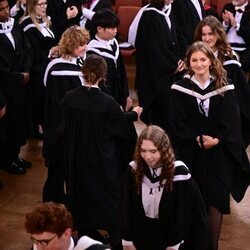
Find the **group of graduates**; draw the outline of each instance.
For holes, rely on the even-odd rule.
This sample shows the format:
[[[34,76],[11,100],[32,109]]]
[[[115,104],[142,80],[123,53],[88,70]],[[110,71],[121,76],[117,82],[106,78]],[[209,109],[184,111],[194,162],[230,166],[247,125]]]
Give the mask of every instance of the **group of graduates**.
[[[140,106],[134,108],[129,93],[126,73],[116,37],[119,20],[111,8],[111,2],[103,0],[89,1],[83,4],[76,1],[29,0],[25,8],[26,15],[20,17],[21,4],[11,12],[7,0],[0,0],[0,168],[16,174],[22,174],[32,164],[19,156],[21,146],[25,144],[28,137],[36,133],[39,124],[43,130],[43,154],[48,173],[43,190],[43,202],[52,201],[66,204],[73,216],[73,226],[78,232],[78,237],[86,235],[98,240],[103,240],[99,230],[106,230],[112,249],[136,250],[191,249],[217,249],[224,214],[230,213],[230,193],[237,202],[241,201],[250,183],[250,167],[245,148],[250,144],[250,87],[246,77],[249,67],[248,53],[250,32],[248,5],[247,0],[235,0],[224,8],[221,22],[217,16],[207,16],[201,0],[152,0],[140,10],[132,25],[134,34],[133,44],[136,48],[136,87]],[[134,122],[140,118],[148,126],[137,139]],[[234,18],[237,9],[242,6],[247,10]],[[20,23],[9,17],[11,13]],[[101,10],[94,9],[99,5]],[[232,47],[238,49],[237,54]]]

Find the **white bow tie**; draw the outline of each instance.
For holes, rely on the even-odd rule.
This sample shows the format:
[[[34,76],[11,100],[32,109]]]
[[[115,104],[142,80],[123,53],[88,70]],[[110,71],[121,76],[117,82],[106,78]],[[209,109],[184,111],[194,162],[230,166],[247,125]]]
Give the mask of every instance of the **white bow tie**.
[[[8,21],[3,23],[4,22],[0,22],[0,24],[2,27],[2,29],[0,33],[4,33],[9,32],[12,30],[14,23],[14,19],[12,18],[11,17]]]
[[[240,11],[244,12],[245,11],[245,7],[243,6],[235,6],[235,10],[237,11],[241,10]]]

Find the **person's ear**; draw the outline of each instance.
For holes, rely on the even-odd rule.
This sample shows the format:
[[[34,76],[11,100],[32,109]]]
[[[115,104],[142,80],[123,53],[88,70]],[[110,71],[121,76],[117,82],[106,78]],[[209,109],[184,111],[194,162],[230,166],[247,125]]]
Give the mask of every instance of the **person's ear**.
[[[71,237],[72,233],[72,232],[71,228],[67,228],[64,233],[65,236],[67,237]]]

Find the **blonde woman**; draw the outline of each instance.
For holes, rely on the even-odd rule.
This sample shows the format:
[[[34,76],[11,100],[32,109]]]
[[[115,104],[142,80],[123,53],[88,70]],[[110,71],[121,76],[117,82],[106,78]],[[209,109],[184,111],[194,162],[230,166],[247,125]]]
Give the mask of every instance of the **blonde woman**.
[[[54,31],[51,25],[49,18],[46,13],[47,5],[47,0],[29,0],[27,4],[27,12],[25,16],[21,21],[21,25],[31,45],[32,49],[32,54],[33,60],[32,67],[30,73],[30,84],[28,88],[31,106],[32,110],[33,121],[33,129],[32,134],[36,132],[38,127],[38,124],[43,125],[43,97],[44,91],[43,80],[43,76],[50,57],[52,58],[58,56],[58,48],[57,46],[58,40]]]
[[[219,60],[215,57],[213,52],[209,46],[203,42],[196,42],[190,46],[187,52],[186,65],[188,75],[182,80],[172,85],[172,90],[170,104],[170,119],[173,138],[178,155],[182,159],[190,166],[191,172],[201,191],[209,216],[209,220],[213,241],[214,249],[218,249],[218,243],[224,214],[230,214],[230,193],[237,202],[241,201],[250,182],[250,170],[249,161],[247,157],[241,135],[240,118],[239,110],[234,91],[234,85],[227,83],[226,72],[223,68]]]
[[[47,66],[44,77],[44,84],[46,88],[45,95],[45,107],[44,132],[43,155],[45,159],[45,163],[48,168],[48,175],[43,192],[43,200],[46,201],[64,202],[64,189],[63,185],[64,181],[63,161],[60,137],[57,133],[57,130],[61,121],[61,114],[59,105],[61,100],[68,91],[78,87],[82,85],[81,68],[77,63],[80,59],[84,57],[89,39],[89,34],[87,30],[78,26],[72,26],[63,33],[59,43],[59,53],[62,56],[51,61]]]

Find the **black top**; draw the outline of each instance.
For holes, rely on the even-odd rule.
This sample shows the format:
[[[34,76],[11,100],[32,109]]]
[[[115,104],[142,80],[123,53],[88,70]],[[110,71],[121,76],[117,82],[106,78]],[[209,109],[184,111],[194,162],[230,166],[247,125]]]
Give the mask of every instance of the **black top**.
[[[123,113],[119,106],[111,96],[105,94],[98,88],[88,88],[83,86],[67,93],[62,102],[63,108],[63,115],[65,122],[65,146],[66,174],[67,178],[66,183],[67,194],[69,199],[70,210],[71,210],[76,228],[85,229],[93,228],[96,229],[105,229],[109,231],[117,232],[120,222],[119,218],[121,197],[120,188],[120,162],[118,162],[116,153],[117,149],[116,144],[116,137],[127,137],[127,120],[137,120],[137,112]]]
[[[238,202],[243,198],[246,190],[250,182],[250,167],[249,163],[241,136],[240,115],[237,101],[235,97],[234,89],[234,85],[228,85],[221,89],[221,94],[214,90],[214,85],[213,81],[206,89],[202,90],[187,77],[172,86],[170,106],[170,119],[173,136],[173,141],[179,156],[187,162],[193,172],[207,166],[208,170],[213,168],[216,172],[215,176],[219,179],[218,183],[222,183],[230,192],[235,200]],[[220,143],[211,149],[206,150],[199,147],[196,141],[196,137],[200,135],[208,135],[221,139]],[[197,98],[201,100],[210,99],[208,116],[204,116],[199,110]],[[206,171],[199,175],[203,175],[203,179],[206,179]],[[217,202],[220,203],[220,198],[217,193]],[[208,192],[210,191],[208,182]],[[211,184],[213,180],[209,180]],[[202,161],[202,158],[207,160]],[[215,206],[219,204],[212,204]]]

